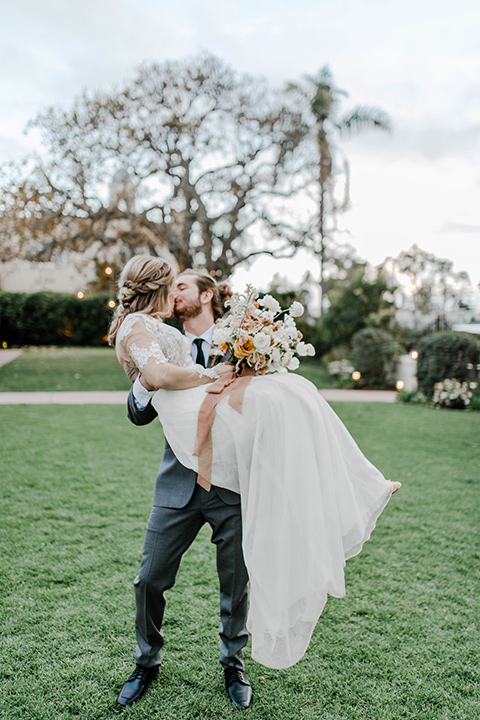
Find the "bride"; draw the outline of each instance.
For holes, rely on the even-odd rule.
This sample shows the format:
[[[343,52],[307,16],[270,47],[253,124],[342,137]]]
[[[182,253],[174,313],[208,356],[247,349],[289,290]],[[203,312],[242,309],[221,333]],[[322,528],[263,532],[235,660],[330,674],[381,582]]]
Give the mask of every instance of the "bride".
[[[161,321],[172,313],[174,297],[174,277],[169,264],[159,258],[148,258],[157,278],[159,265],[165,265],[165,283],[158,289],[158,283],[149,288],[148,279],[140,289],[132,281],[139,258],[133,258],[126,264],[119,282],[119,302],[110,329],[109,342],[115,342],[117,357],[133,383],[139,372],[150,386],[157,389],[152,401],[170,446],[181,463],[199,473],[199,481],[207,490],[211,484],[241,493],[244,557],[250,580],[250,605],[247,625],[252,637],[252,658],[271,668],[284,668],[294,664],[304,655],[313,631],[329,595],[341,597],[345,594],[344,569],[346,559],[358,554],[391,496],[401,485],[389,481],[366,459],[343,424],[310,381],[287,371],[239,376],[227,362],[208,369],[193,363],[189,342],[180,332]]]

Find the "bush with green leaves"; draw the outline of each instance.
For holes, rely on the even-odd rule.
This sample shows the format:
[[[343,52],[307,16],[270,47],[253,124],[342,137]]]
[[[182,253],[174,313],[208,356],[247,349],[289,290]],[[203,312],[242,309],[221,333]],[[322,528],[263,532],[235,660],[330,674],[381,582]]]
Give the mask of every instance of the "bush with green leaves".
[[[27,293],[13,293],[0,291],[0,342],[11,346],[34,345],[57,345],[98,346],[106,343],[106,336],[112,312],[108,305],[108,294],[98,294],[79,299],[72,294],[47,292]]]
[[[403,349],[389,332],[375,328],[364,328],[355,334],[352,339],[351,359],[356,371],[361,372],[361,378],[357,383],[358,387],[385,388],[391,384],[389,378],[395,367],[398,357]]]
[[[453,378],[461,382],[467,381],[472,382],[478,380],[480,364],[480,340],[473,334],[463,332],[445,331],[427,335],[421,342],[418,348],[419,355],[417,363],[417,379],[419,389],[430,398],[433,394],[435,383],[441,382],[446,378]]]

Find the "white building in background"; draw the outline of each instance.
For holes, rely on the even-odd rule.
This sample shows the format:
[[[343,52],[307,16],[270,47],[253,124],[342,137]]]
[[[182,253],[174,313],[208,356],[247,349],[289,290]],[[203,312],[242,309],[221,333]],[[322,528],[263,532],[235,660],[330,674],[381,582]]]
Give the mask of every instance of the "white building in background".
[[[0,264],[0,289],[10,292],[36,292],[43,291],[76,293],[87,289],[96,279],[96,261],[108,264],[114,260],[115,249],[111,246],[106,250],[97,242],[84,253],[62,252],[55,262],[30,262],[23,260],[14,260]],[[135,213],[136,197],[136,189],[129,172],[121,168],[114,176],[109,188],[108,199],[108,208],[117,207],[124,211]],[[129,220],[125,218],[111,222],[107,230],[110,238],[115,239],[119,234],[124,235],[129,228]],[[176,260],[166,246],[159,249],[158,254],[179,270]],[[149,254],[147,249],[144,253]]]
[[[74,293],[85,290],[96,280],[95,265],[95,260],[108,263],[108,259],[96,249],[92,248],[85,254],[63,252],[57,262],[29,262],[22,260],[14,260],[0,264],[0,289],[9,292],[35,292],[44,291]],[[178,271],[177,261],[166,247],[159,249],[158,255],[167,260]],[[146,254],[150,254],[148,250],[144,250]]]
[[[0,289],[10,292],[30,292],[47,291],[75,293],[86,288],[90,282],[95,281],[95,266],[92,261],[85,267],[79,267],[77,262],[80,258],[74,258],[73,253],[71,258],[62,258],[58,263],[50,262],[35,263],[19,260],[14,260],[0,265]]]

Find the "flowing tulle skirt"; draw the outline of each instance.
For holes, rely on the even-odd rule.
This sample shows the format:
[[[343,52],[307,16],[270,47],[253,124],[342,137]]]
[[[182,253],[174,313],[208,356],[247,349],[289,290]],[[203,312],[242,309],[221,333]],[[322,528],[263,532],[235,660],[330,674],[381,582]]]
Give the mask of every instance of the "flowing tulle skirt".
[[[359,553],[392,493],[392,486],[364,456],[343,424],[312,384],[300,376],[288,373],[254,377],[246,389],[241,415],[230,407],[226,398],[219,402],[213,429],[212,484],[241,493],[244,556],[250,579],[250,606],[247,625],[252,637],[252,655],[255,660],[271,668],[284,668],[294,664],[304,655],[316,623],[329,595],[341,597],[345,594],[344,577],[345,560]],[[169,442],[180,463],[195,470],[199,459],[193,456],[197,427],[198,411],[205,395],[205,386],[181,391],[158,391],[152,399]]]

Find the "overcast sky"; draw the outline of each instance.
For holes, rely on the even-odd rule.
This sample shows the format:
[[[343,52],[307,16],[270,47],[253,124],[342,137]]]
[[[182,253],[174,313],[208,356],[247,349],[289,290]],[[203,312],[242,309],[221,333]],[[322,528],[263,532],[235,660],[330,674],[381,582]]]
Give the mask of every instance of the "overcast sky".
[[[414,244],[455,262],[455,271],[466,270],[476,285],[480,280],[480,8],[479,0],[309,0],[255,0],[117,0],[83,0],[80,4],[59,0],[0,0],[1,15],[0,34],[0,162],[20,157],[39,145],[36,133],[22,134],[26,123],[41,108],[56,103],[67,106],[84,87],[106,88],[125,78],[143,61],[182,58],[206,48],[240,70],[264,75],[277,84],[314,72],[328,62],[339,86],[350,93],[343,106],[345,110],[358,103],[378,105],[390,114],[395,128],[392,135],[369,132],[344,141],[341,146],[350,161],[352,208],[343,220],[351,235],[346,238],[363,258],[375,264]],[[267,259],[258,261],[252,273],[258,286],[267,281],[275,269],[297,281],[307,266],[314,269],[312,262],[302,257],[274,265]]]

